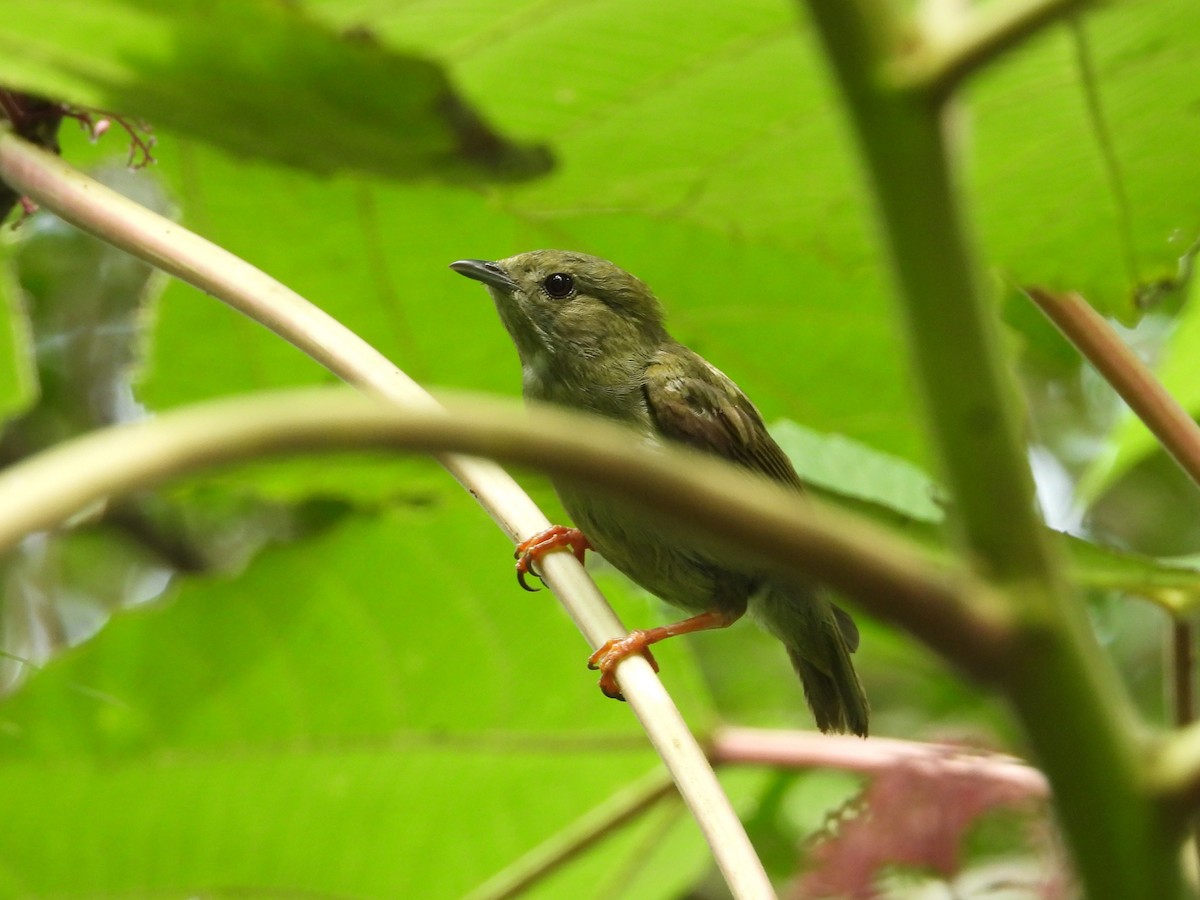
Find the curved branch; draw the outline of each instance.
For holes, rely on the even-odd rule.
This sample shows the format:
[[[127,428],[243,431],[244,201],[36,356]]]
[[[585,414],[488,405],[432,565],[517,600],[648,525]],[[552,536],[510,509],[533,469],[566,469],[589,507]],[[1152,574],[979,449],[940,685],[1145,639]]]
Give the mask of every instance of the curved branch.
[[[919,765],[935,773],[972,777],[1008,787],[1023,796],[1041,799],[1050,797],[1050,787],[1040,771],[1017,758],[993,753],[983,753],[963,747],[895,739],[875,738],[867,742],[843,736],[819,736],[809,732],[722,726],[709,739],[710,758],[716,765],[743,764],[796,768],[827,768],[873,775],[903,765]]]
[[[914,379],[926,401],[930,441],[951,495],[962,545],[984,576],[1003,585],[1022,624],[1022,652],[1005,681],[1006,692],[1021,718],[1040,764],[1054,783],[1057,806],[1088,897],[1122,900],[1135,896],[1177,897],[1181,876],[1174,845],[1176,835],[1145,797],[1143,761],[1134,724],[1135,713],[1110,661],[1101,651],[1080,604],[1065,583],[1058,549],[1047,540],[1036,505],[1012,375],[1002,354],[995,304],[981,265],[943,100],[932,83],[922,92],[898,87],[886,77],[911,44],[911,32],[896,26],[896,4],[883,0],[805,0],[843,95],[870,180],[884,245],[888,249],[910,345]],[[1009,9],[1054,10],[1059,1],[988,4],[998,15]],[[1005,48],[1003,42],[972,45],[986,50],[981,60]],[[1087,735],[1087,742],[1063,741],[1063,734]],[[952,56],[950,72],[971,54]]]
[[[1200,486],[1200,427],[1106,320],[1078,292],[1056,293],[1037,287],[1024,288],[1026,294],[1111,386],[1194,483]]]
[[[79,173],[64,162],[0,128],[0,180],[82,230],[160,268],[210,294],[272,330],[345,381],[365,391],[403,405],[436,411],[436,403],[425,391],[373,347],[311,303],[241,259]],[[735,897],[773,897],[769,881],[731,805],[678,710],[649,665],[640,656],[621,666],[620,687],[650,740],[675,779]],[[549,521],[507,473],[489,461],[444,455],[438,459],[513,540],[517,542],[549,527]],[[556,553],[541,560],[541,575],[593,648],[627,632],[582,567],[571,554]]]
[[[727,463],[678,448],[649,449],[619,425],[550,407],[525,411],[510,402],[453,402],[444,410],[405,410],[339,389],[297,389],[196,405],[152,420],[109,428],[59,445],[0,473],[0,552],[31,531],[53,527],[97,501],[182,474],[266,454],[374,447],[434,452],[455,451],[486,456],[567,476],[620,494],[721,543],[753,563],[803,581],[815,576],[845,593],[874,615],[902,626],[982,680],[1000,678],[1009,659],[1011,633],[1003,601],[968,575],[951,575],[926,561],[918,548],[869,523],[795,495]]]

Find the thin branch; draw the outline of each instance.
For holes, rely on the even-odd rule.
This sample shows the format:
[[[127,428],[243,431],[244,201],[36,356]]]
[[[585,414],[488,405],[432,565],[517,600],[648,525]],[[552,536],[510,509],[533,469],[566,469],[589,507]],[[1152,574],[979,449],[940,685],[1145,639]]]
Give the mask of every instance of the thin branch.
[[[1127,404],[1196,485],[1200,488],[1200,427],[1104,318],[1077,293],[1056,294],[1040,288],[1027,288],[1026,293]],[[1173,616],[1170,654],[1173,707],[1176,725],[1188,725],[1194,718],[1195,667],[1194,632],[1190,622],[1179,616]]]
[[[1200,485],[1200,427],[1100,314],[1078,294],[1073,292],[1060,294],[1034,287],[1025,289],[1027,294],[1079,352],[1091,363],[1145,425],[1195,484]]]
[[[274,331],[348,383],[397,403],[425,409],[437,409],[430,396],[374,348],[311,303],[241,259],[79,173],[59,159],[36,148],[5,131],[0,131],[0,180],[82,230],[123,249],[210,294]],[[646,661],[637,656],[621,666],[619,678],[624,695],[676,781],[735,897],[772,897],[768,879],[734,811],[677,708]],[[545,529],[550,523],[510,476],[491,462],[448,455],[439,460],[515,542]],[[541,575],[593,648],[626,631],[581,566],[570,553],[554,553],[541,560]]]
[[[599,843],[625,825],[649,810],[664,798],[674,793],[674,785],[666,771],[656,770],[617,792],[593,809],[471,891],[464,900],[506,900],[519,896],[591,847]]]
[[[1106,320],[1078,293],[1057,294],[1037,287],[1025,289],[1027,294],[1079,352],[1086,358],[1146,426],[1193,482],[1200,487],[1200,427]],[[1176,725],[1187,725],[1194,717],[1195,654],[1192,647],[1194,636],[1191,623],[1178,616],[1173,616],[1170,655],[1173,705]]]
[[[1200,428],[1188,413],[1114,329],[1083,297],[1076,293],[1058,294],[1039,288],[1026,288],[1026,294],[1121,397],[1194,483],[1200,487]],[[1192,624],[1180,616],[1171,616],[1170,672],[1171,700],[1176,725],[1188,725],[1195,717],[1195,638]]]
[[[60,103],[29,94],[12,91],[0,86],[0,121],[6,121],[16,134],[52,152],[58,152],[57,135],[62,121],[64,109]],[[0,222],[4,221],[21,198],[20,193],[5,185],[0,185]],[[31,210],[25,209],[26,214]]]
[[[890,68],[891,82],[894,88],[939,98],[949,96],[968,77],[1051,25],[1089,5],[1092,0],[1012,0],[986,5],[966,18],[965,23],[949,38],[928,35],[910,52],[899,56]]]
[[[668,800],[660,805],[658,809],[649,811],[646,817],[651,820],[640,831],[637,841],[626,846],[619,858],[590,885],[591,897],[600,898],[631,897],[638,878],[645,873],[665,864],[670,865],[670,850],[665,857],[654,852],[660,846],[667,846],[671,833],[678,825],[684,809],[681,804]],[[697,893],[702,892],[704,887],[702,882]]]
[[[885,0],[806,0],[848,102],[873,191],[905,323],[916,383],[924,396],[932,444],[950,491],[963,544],[987,576],[1001,582],[1053,581],[1059,563],[1037,513],[1032,480],[1018,426],[1015,382],[1005,367],[986,281],[979,268],[938,106],[918,102],[878,82],[878,66],[896,57],[907,42],[904,29],[891,19],[895,8]],[[1038,605],[1039,597],[1024,590],[1020,596]]]
[[[646,447],[620,425],[549,406],[525,410],[509,401],[452,402],[436,410],[403,409],[337,388],[281,391],[199,404],[145,421],[108,428],[63,443],[0,472],[0,553],[30,532],[55,527],[95,502],[187,473],[261,455],[371,447],[429,452],[460,451],[534,467],[623,495],[706,536],[716,537],[748,565],[767,567],[787,578],[825,580],[876,616],[901,625],[982,680],[995,680],[1011,667],[1010,629],[999,597],[969,576],[951,574],[926,561],[920,549],[880,528],[811,500],[797,504],[795,494],[730,464],[683,449]]]
[[[1049,785],[1041,772],[1015,757],[979,752],[958,746],[881,738],[863,741],[851,737],[818,735],[812,732],[729,727],[719,727],[709,739],[709,757],[715,765],[736,764],[762,765],[802,769],[835,769],[866,774],[876,774],[903,764],[920,763],[934,771],[961,776],[967,775],[1009,786],[1032,798],[1048,798],[1050,793]]]

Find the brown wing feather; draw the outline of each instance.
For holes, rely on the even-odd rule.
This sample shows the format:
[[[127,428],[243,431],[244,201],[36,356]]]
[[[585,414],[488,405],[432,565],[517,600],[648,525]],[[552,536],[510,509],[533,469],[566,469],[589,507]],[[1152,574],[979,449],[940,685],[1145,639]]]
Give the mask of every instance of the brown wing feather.
[[[732,380],[683,345],[673,344],[659,351],[646,371],[643,392],[651,416],[662,436],[727,459],[799,490],[803,487],[789,460],[768,433],[757,410]],[[767,626],[783,639],[804,684],[806,695],[822,730],[850,730],[865,736],[867,732],[867,702],[848,655],[859,647],[859,631],[850,616],[832,604],[820,593],[783,591],[783,620]],[[841,634],[842,643],[820,634],[826,617]],[[815,640],[825,649],[813,656],[808,642]]]
[[[724,458],[798,489],[802,487],[800,480],[787,457],[768,433],[756,408],[734,382],[698,355],[675,343],[659,351],[646,371],[643,389],[648,409],[659,430],[665,437]]]

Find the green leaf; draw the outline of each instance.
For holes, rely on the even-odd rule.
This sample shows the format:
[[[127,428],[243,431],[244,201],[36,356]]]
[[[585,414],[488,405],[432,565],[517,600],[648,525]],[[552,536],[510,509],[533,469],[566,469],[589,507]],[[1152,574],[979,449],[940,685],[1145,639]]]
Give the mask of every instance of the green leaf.
[[[922,522],[942,522],[944,509],[936,502],[940,489],[926,473],[908,461],[883,453],[842,435],[824,435],[786,419],[772,426],[772,434],[790,458],[805,483],[849,499],[864,501],[885,507],[903,516]]]
[[[180,893],[238,888],[258,894],[303,888],[341,895],[457,897],[656,764],[627,706],[603,699],[583,664],[587,648],[547,594],[530,598],[512,583],[507,542],[464,501],[461,506],[408,509],[345,525],[309,543],[269,552],[241,579],[183,581],[172,603],[126,612],[92,641],[38,674],[0,709],[0,793],[11,813],[0,827],[0,892],[8,894]],[[703,720],[703,703],[683,655],[667,652],[668,677]],[[688,856],[702,866],[704,847],[692,838]]]
[[[1192,114],[1200,68],[1200,16],[1195,5],[1184,0],[1133,2],[1095,9],[1080,18],[1078,27],[1066,22],[991,68],[971,86],[972,195],[979,212],[979,226],[992,260],[1014,284],[1080,291],[1101,310],[1132,320],[1140,312],[1134,302],[1143,290],[1177,274],[1178,258],[1200,235],[1200,217],[1192,200],[1200,186],[1200,171],[1187,161],[1200,142],[1200,121]]]
[[[159,168],[182,198],[185,221],[296,287],[364,334],[416,376],[433,384],[516,391],[516,362],[484,294],[444,271],[445,263],[464,256],[497,257],[539,246],[576,247],[610,257],[649,281],[665,301],[675,333],[735,378],[769,417],[787,415],[821,432],[838,432],[921,463],[924,453],[891,304],[851,156],[819,62],[785,6],[766,2],[700,14],[679,0],[645,10],[625,0],[607,0],[583,6],[519,4],[491,10],[457,1],[392,7],[328,0],[311,8],[339,29],[366,24],[388,45],[412,47],[443,62],[489,117],[536,140],[552,141],[563,166],[543,182],[488,198],[445,188],[313,179],[274,166],[248,165],[178,144],[167,122],[160,127]],[[1193,232],[1186,203],[1200,174],[1184,159],[1195,144],[1186,110],[1189,53],[1191,6],[1171,1],[1108,7],[1085,17],[1103,100],[1114,97],[1108,122],[1128,180],[1141,262],[1136,277],[1127,271],[1096,137],[1083,106],[1073,39],[1061,28],[990,69],[971,96],[973,192],[992,261],[1013,280],[1082,286],[1113,309],[1153,272],[1174,271],[1180,249],[1168,238]],[[269,336],[187,289],[171,288],[166,299],[149,396],[161,403],[320,378],[316,369]],[[579,34],[587,34],[588,53],[573,52]],[[238,346],[238,354],[213,354],[212,346]]]
[[[568,234],[581,217],[639,215],[664,223],[691,223],[736,243],[772,247],[796,266],[788,299],[813,313],[802,321],[822,333],[834,317],[865,322],[863,289],[878,297],[885,286],[867,206],[841,116],[807,29],[786,3],[760,2],[727,6],[668,0],[648,10],[634,0],[606,0],[585,4],[515,5],[493,14],[473,14],[474,4],[450,0],[433,13],[423,4],[396,7],[374,19],[380,33],[450,60],[462,84],[497,120],[553,141],[562,164],[552,177],[511,192],[511,203],[530,217],[549,217]],[[1200,12],[1190,0],[1119,3],[1086,12],[1078,33],[1067,23],[1018,48],[972,81],[963,116],[955,120],[969,157],[969,194],[990,263],[1015,283],[1079,289],[1102,308],[1130,317],[1138,288],[1175,274],[1177,257],[1200,235],[1200,217],[1190,199],[1200,193],[1200,171],[1193,163],[1200,123],[1192,113],[1200,76]],[[333,21],[349,25],[373,5],[326,0],[314,7]],[[780,286],[771,278],[743,280],[737,302],[769,303]],[[641,272],[643,258],[663,259],[657,237],[629,258]],[[685,261],[708,274],[725,260],[696,253]],[[811,278],[817,261],[841,284]],[[577,35],[587,35],[587,53],[578,52]],[[598,241],[601,255],[618,256]],[[659,263],[666,273],[681,266]]]
[[[269,159],[321,173],[349,170],[407,179],[431,176],[451,181],[529,177],[547,171],[551,160],[543,148],[515,144],[498,135],[455,90],[441,67],[425,58],[385,48],[365,26],[342,36],[302,15],[294,5],[254,0],[14,0],[5,7],[4,31],[0,34],[0,82],[75,105],[113,111],[210,142],[239,155]]]
[[[936,501],[943,491],[931,477],[908,461],[884,454],[841,435],[822,435],[788,420],[775,425],[771,430],[801,475],[818,496],[835,505],[870,518],[920,544],[936,559],[950,561],[955,555],[944,526],[944,508]],[[1102,546],[1079,537],[1051,531],[1069,557],[1070,576],[1080,588],[1123,591],[1146,597],[1178,613],[1200,601],[1200,569],[1195,558],[1161,559]]]

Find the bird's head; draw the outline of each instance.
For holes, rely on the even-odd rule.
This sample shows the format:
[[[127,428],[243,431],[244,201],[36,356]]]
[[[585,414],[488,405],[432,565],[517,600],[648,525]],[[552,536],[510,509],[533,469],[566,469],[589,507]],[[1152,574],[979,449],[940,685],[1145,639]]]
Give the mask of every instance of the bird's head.
[[[637,363],[643,365],[666,338],[661,305],[650,289],[640,280],[607,260],[586,254],[556,250],[536,250],[493,262],[470,259],[457,261],[449,266],[456,272],[486,284],[526,368],[570,369],[583,374],[590,368]]]

